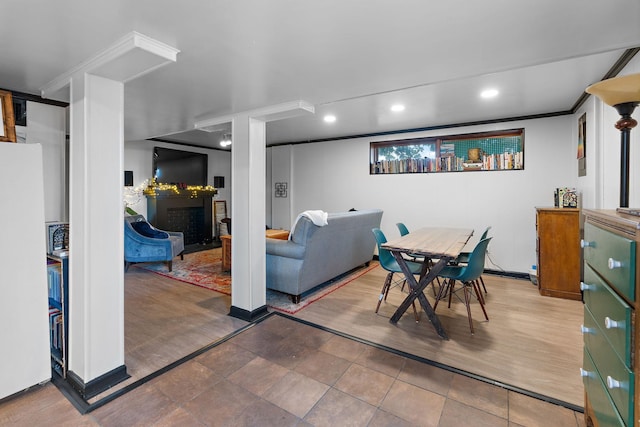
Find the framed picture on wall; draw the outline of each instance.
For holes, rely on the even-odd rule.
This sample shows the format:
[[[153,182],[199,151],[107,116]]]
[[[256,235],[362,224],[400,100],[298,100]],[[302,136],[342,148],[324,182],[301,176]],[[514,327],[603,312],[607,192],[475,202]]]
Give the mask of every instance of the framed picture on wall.
[[[285,182],[278,182],[276,183],[275,184],[275,197],[284,198],[288,197],[287,196],[287,183]]]
[[[586,112],[578,119],[578,144],[577,148],[578,170],[578,177],[586,176]]]
[[[12,96],[10,92],[0,90],[0,141],[7,142],[16,142],[15,122],[14,117]]]

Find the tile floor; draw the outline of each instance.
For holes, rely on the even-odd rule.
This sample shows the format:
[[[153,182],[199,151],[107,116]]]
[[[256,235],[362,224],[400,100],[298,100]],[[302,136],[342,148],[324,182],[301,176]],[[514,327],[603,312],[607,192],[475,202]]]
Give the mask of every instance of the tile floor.
[[[454,373],[328,332],[279,315],[273,315],[242,333],[85,415],[81,415],[52,384],[37,388],[21,396],[0,404],[0,425],[23,426],[53,425],[62,426],[398,426],[584,426],[583,414]]]

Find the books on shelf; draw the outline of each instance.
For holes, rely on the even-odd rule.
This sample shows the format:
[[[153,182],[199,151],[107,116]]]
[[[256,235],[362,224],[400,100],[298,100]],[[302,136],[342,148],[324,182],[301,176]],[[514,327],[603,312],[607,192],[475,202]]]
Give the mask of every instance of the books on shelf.
[[[421,173],[439,172],[462,171],[493,170],[506,170],[523,169],[523,152],[518,152],[512,153],[507,152],[498,154],[484,154],[481,162],[471,162],[461,157],[457,157],[452,153],[447,153],[434,159],[430,158],[382,160],[370,164],[370,174],[377,174]]]
[[[47,268],[48,294],[49,298],[59,303],[63,302],[62,301],[62,287],[63,285],[61,263],[55,263],[47,265]]]
[[[59,350],[62,348],[63,340],[63,329],[62,313],[59,309],[55,308],[50,308],[49,312],[50,341],[52,349]]]
[[[69,248],[69,224],[66,222],[61,222],[53,221],[45,223],[45,230],[47,246],[47,253],[52,255],[56,251],[62,251]]]

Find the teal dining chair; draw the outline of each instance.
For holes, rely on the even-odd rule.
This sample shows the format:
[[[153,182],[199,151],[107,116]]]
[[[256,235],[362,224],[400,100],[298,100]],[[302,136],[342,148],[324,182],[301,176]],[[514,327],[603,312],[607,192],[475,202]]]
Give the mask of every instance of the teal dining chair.
[[[401,237],[406,235],[409,234],[409,231],[405,224],[401,222],[400,222],[396,224],[396,225],[399,231]],[[424,256],[419,254],[408,254],[412,259],[414,261],[418,261],[422,262],[424,260]]]
[[[485,301],[479,289],[479,279],[484,269],[485,259],[487,248],[492,238],[485,238],[480,241],[469,255],[467,264],[457,266],[451,265],[445,267],[438,275],[444,279],[434,305],[434,312],[440,300],[448,296],[450,308],[452,296],[454,292],[455,283],[460,281],[464,295],[464,301],[466,306],[470,329],[472,334],[474,333],[470,304],[471,296],[471,292],[475,293],[477,299],[487,321],[489,320],[485,307]]]
[[[388,272],[377,302],[375,313],[378,313],[382,300],[386,301],[390,288],[402,285],[403,289],[406,280],[402,271],[396,260],[389,250],[382,248],[382,245],[387,242],[386,235],[378,228],[373,228],[372,231],[375,237],[378,253],[379,262],[381,267]],[[422,263],[407,260],[406,262],[411,272],[415,275],[420,275],[422,268]],[[415,303],[413,301],[413,309],[416,321],[416,323],[419,319]],[[395,281],[393,279],[395,273],[399,273],[402,278]]]
[[[471,252],[461,252],[457,258],[452,262],[453,265],[464,264],[468,263]],[[481,236],[479,240],[487,239],[488,233],[492,226],[488,226],[485,230]],[[486,295],[487,291],[483,278],[481,274],[479,280]]]

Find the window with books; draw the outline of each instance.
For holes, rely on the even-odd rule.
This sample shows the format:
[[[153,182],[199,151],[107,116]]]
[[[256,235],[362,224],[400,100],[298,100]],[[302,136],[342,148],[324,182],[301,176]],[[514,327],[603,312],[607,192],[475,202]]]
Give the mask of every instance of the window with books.
[[[524,169],[524,129],[512,129],[508,130],[457,135],[453,135],[375,142],[370,143],[370,174],[421,173],[471,171],[518,170]]]

